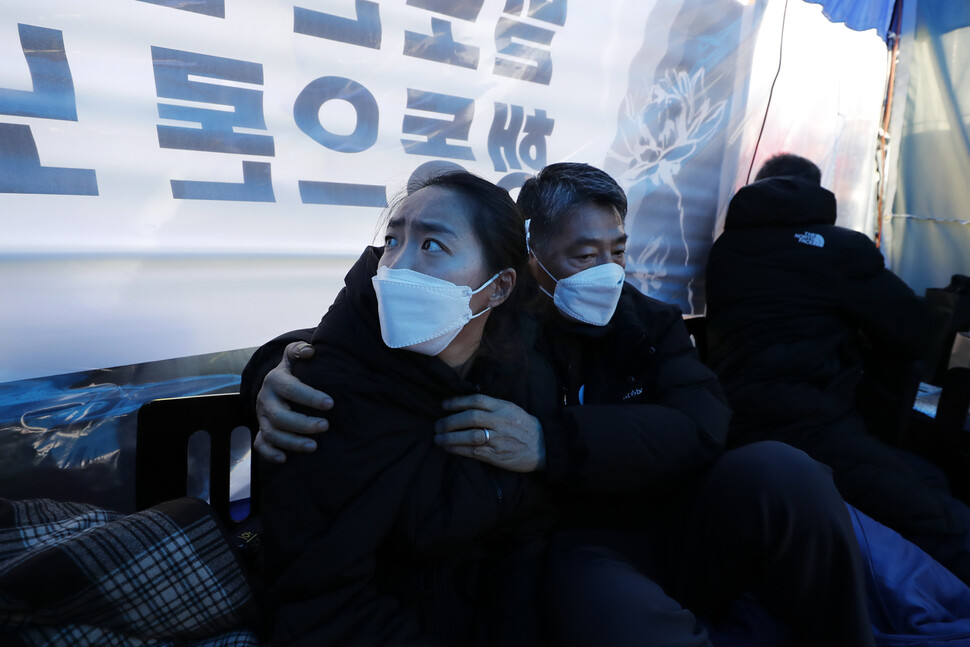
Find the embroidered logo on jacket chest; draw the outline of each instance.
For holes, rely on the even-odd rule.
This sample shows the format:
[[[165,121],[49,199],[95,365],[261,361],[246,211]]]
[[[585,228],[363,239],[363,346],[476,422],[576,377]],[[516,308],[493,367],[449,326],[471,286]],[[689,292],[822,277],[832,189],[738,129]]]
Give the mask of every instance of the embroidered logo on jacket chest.
[[[643,379],[633,375],[628,375],[626,378],[626,384],[622,391],[618,391],[618,393],[626,393],[620,397],[620,402],[628,402],[632,401],[637,402],[641,400],[644,392]]]
[[[638,386],[632,390],[621,398],[623,401],[640,396],[643,392],[643,387]]]

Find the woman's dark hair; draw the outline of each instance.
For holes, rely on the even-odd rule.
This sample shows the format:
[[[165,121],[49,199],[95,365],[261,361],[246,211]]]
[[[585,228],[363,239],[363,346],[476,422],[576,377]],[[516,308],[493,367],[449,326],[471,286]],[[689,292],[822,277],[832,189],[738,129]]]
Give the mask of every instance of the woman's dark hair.
[[[564,162],[547,165],[535,176],[527,180],[520,190],[517,203],[525,219],[530,219],[530,245],[535,250],[544,251],[553,234],[561,228],[561,224],[577,209],[589,203],[613,209],[622,222],[625,218],[628,208],[626,195],[613,178],[602,170],[584,163]]]
[[[491,275],[507,268],[516,270],[516,285],[507,299],[492,311],[485,326],[480,353],[500,359],[508,359],[525,351],[516,320],[535,298],[538,291],[529,267],[525,238],[524,218],[507,191],[480,177],[465,171],[446,171],[409,183],[407,194],[429,187],[435,187],[451,191],[461,196],[468,210],[471,227],[481,244],[487,273]],[[406,196],[402,196],[391,208],[392,212]]]

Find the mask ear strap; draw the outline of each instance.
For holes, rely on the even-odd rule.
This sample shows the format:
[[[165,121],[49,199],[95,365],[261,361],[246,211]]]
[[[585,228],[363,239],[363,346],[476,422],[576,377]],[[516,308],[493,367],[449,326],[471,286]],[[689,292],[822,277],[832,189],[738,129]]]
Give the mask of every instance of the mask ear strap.
[[[532,256],[541,269],[558,285],[559,280],[548,271],[531,248],[530,243],[531,238],[530,229],[531,219],[526,219],[525,222],[526,242],[527,250]],[[550,298],[554,298],[552,294],[551,294],[540,285],[539,284],[539,289]]]
[[[513,268],[506,268],[498,272],[480,287],[472,292],[472,294],[476,294],[485,289],[489,285],[495,281],[501,274],[508,270]],[[474,315],[472,315],[470,319],[474,319],[482,315],[492,309],[492,306],[489,306],[480,312]]]
[[[505,270],[500,270],[487,281],[477,289],[472,291],[473,295],[485,289],[489,285],[495,281]],[[510,267],[505,269],[511,269]]]

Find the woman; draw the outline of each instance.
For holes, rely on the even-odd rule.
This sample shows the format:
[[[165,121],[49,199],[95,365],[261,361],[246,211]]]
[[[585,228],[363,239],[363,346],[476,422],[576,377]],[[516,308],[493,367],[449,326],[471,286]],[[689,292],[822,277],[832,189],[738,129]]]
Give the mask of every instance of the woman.
[[[541,548],[537,509],[543,498],[543,487],[532,478],[445,453],[434,444],[434,421],[447,415],[440,405],[446,398],[479,392],[507,400],[537,415],[556,413],[555,381],[545,361],[529,353],[533,332],[519,305],[525,291],[515,285],[529,280],[523,221],[506,191],[463,171],[432,178],[391,208],[383,249],[368,248],[346,277],[346,286],[314,333],[315,358],[302,366],[302,380],[335,396],[330,429],[317,452],[299,456],[272,470],[262,491],[268,572],[275,575],[267,594],[277,644],[329,645],[528,643],[531,639],[535,579],[514,564],[539,564],[534,557]]]

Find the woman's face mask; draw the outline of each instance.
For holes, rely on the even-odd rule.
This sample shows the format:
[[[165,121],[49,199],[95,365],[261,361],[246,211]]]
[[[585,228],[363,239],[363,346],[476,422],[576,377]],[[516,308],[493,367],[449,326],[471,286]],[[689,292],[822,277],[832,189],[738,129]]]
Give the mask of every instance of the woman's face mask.
[[[386,225],[384,250],[376,276],[372,280],[377,300],[382,338],[389,347],[405,349],[436,357],[459,335],[468,322],[488,311],[493,303],[486,295],[474,296],[491,284],[501,272],[483,283],[484,252],[472,226],[464,201],[454,192],[436,187],[425,187],[409,195]]]
[[[496,274],[476,290],[408,269],[394,269],[380,266],[372,280],[376,294],[382,339],[389,348],[401,348],[436,357],[450,344],[469,321],[484,314],[489,308],[473,315],[470,306],[471,297],[492,283],[501,273]]]

